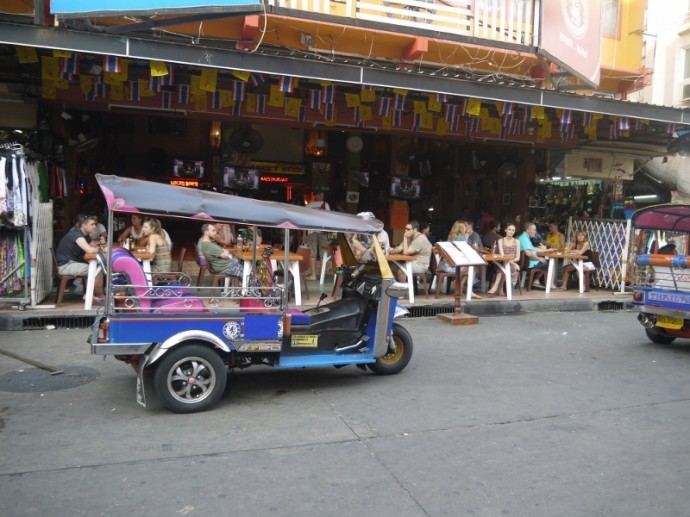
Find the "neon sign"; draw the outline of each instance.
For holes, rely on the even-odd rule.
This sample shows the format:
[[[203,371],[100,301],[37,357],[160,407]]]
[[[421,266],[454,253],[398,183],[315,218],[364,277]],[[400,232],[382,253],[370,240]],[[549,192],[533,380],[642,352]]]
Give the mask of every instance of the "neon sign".
[[[261,176],[261,180],[262,182],[271,183],[288,183],[290,182],[290,178],[286,176]]]
[[[176,178],[168,180],[170,185],[186,187],[195,188],[199,188],[200,184],[199,179],[189,179]]]

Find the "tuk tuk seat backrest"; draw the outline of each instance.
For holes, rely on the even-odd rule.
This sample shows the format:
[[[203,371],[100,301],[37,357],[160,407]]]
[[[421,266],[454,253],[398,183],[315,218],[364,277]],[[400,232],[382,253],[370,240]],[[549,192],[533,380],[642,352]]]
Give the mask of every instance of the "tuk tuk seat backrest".
[[[149,312],[152,304],[151,299],[146,296],[149,291],[147,279],[142,267],[136,258],[127,250],[123,248],[114,248],[112,251],[112,272],[124,275],[126,284],[133,287],[130,288],[139,306],[138,308],[144,312]]]

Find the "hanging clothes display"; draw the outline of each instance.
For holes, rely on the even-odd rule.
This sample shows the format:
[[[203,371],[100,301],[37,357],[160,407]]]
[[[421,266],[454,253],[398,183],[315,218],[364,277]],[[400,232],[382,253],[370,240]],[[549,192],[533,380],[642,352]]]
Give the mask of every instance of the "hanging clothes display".
[[[32,198],[38,195],[38,174],[34,164],[28,164],[22,147],[15,144],[2,143],[0,147],[0,301],[14,301],[19,300],[21,305],[29,301],[30,279],[30,259],[29,246],[31,234],[29,224],[31,217]]]

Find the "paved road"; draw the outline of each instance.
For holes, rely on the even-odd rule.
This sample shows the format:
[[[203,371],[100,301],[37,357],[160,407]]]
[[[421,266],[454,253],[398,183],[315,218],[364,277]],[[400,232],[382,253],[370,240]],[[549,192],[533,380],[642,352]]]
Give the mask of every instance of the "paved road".
[[[378,377],[353,368],[277,371],[261,367],[232,374],[226,395],[214,411],[181,417],[162,410],[151,391],[149,409],[140,408],[134,400],[134,374],[122,364],[89,355],[84,330],[0,332],[1,347],[66,369],[66,381],[85,382],[92,372],[96,380],[67,389],[46,390],[46,374],[0,355],[0,387],[24,385],[25,393],[0,392],[0,498],[3,515],[67,515],[412,516],[472,515],[487,516],[656,516],[687,515],[690,501],[690,449],[686,441],[690,423],[690,344],[654,345],[647,341],[632,312],[535,314],[482,318],[479,325],[455,328],[428,317],[405,321],[417,347],[411,364],[400,376]]]

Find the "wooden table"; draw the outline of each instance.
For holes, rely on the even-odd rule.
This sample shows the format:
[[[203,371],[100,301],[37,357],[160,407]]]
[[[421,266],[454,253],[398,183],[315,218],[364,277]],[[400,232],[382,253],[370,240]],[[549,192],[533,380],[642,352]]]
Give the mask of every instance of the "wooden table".
[[[505,277],[505,285],[506,297],[508,300],[512,300],[512,272],[510,263],[514,260],[513,256],[496,255],[492,253],[481,256],[488,262],[491,261],[501,270]],[[470,279],[468,276],[468,293],[470,289]]]
[[[386,256],[387,261],[393,263],[403,270],[406,276],[408,285],[408,297],[410,303],[414,303],[414,281],[412,269],[412,263],[416,260],[414,255],[396,254],[390,254]]]
[[[255,255],[252,248],[241,250],[238,248],[225,248],[228,252],[243,262],[242,287],[247,287],[248,278],[251,273],[253,266],[253,261],[262,258],[263,248],[267,246],[257,246]],[[289,252],[289,269],[293,276],[295,292],[295,301],[296,305],[301,306],[301,278],[299,268],[299,263],[303,258],[301,254]],[[276,271],[277,262],[282,260],[285,255],[285,251],[281,250],[273,253],[270,257],[272,271]]]
[[[83,256],[87,261],[89,266],[88,270],[87,283],[85,288],[84,305],[84,310],[91,310],[93,305],[93,294],[95,283],[95,279],[98,268],[97,253],[87,253]],[[155,254],[144,251],[133,250],[131,252],[134,257],[142,263],[142,268],[150,284],[151,278],[151,261],[155,258]]]
[[[543,255],[549,259],[545,293],[550,293],[551,288],[554,278],[555,264],[558,259],[566,259],[574,262],[574,266],[578,272],[579,282],[579,292],[584,293],[584,270],[583,261],[587,258],[586,256],[573,253],[566,254],[559,251],[552,251]]]

